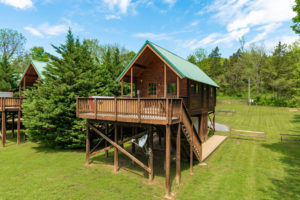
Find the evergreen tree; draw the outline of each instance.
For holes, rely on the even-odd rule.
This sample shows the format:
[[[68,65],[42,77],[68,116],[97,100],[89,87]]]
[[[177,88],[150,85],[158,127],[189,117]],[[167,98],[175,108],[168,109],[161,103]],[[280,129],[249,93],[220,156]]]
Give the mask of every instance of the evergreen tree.
[[[209,66],[210,64],[209,71],[209,75],[213,78],[217,80],[218,79],[217,77],[221,75],[223,72],[221,60],[221,54],[220,54],[218,46],[216,48],[212,50],[208,57],[209,59]]]
[[[16,79],[15,72],[11,64],[10,64],[6,55],[3,55],[0,64],[0,91],[12,91],[15,87],[16,89]]]
[[[90,91],[93,91],[96,95],[99,89],[95,83],[102,77],[97,77],[96,69],[87,46],[80,43],[78,39],[75,39],[70,30],[67,36],[66,43],[59,46],[60,47],[53,46],[60,56],[58,57],[51,55],[51,60],[49,65],[47,65],[46,70],[44,74],[45,78],[42,83],[39,83],[37,89],[26,93],[27,98],[24,102],[23,106],[24,122],[26,133],[32,141],[41,141],[43,144],[54,147],[73,148],[83,147],[85,139],[84,126],[84,120],[76,118],[76,97],[85,97],[91,95]]]

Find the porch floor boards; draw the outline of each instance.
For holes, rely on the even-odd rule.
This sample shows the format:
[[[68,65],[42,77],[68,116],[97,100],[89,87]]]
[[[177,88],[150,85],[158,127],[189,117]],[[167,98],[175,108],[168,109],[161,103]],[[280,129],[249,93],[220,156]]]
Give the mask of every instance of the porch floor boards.
[[[222,143],[226,140],[227,136],[215,135],[213,135],[206,141],[202,144],[202,162],[210,156]]]

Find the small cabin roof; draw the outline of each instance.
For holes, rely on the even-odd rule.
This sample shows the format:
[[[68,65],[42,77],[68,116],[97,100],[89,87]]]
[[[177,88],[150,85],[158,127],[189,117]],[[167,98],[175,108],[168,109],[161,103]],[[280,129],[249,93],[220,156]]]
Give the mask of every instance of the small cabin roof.
[[[42,73],[44,70],[45,72],[45,67],[46,67],[48,63],[46,62],[39,61],[35,60],[31,60],[30,62],[24,71],[21,77],[18,85],[20,85],[27,71],[31,64],[32,64],[32,65],[37,73],[37,74],[39,77],[39,78],[43,79],[44,77]]]
[[[182,78],[186,78],[199,82],[210,85],[215,87],[219,87],[210,77],[197,66],[194,64],[175,54],[147,40],[143,46],[140,50],[127,66],[119,76],[116,81],[120,81],[120,80],[123,75],[132,64],[138,55],[141,54],[143,49],[148,45],[166,61]]]

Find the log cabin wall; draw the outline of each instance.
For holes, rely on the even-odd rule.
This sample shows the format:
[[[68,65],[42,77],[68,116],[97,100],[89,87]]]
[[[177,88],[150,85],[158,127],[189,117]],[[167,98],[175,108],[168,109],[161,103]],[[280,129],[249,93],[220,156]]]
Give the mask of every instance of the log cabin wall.
[[[188,88],[189,92],[189,107],[188,107],[191,113],[191,115],[199,115],[204,112],[206,112],[213,111],[216,104],[216,88],[205,84],[190,80],[189,83]]]

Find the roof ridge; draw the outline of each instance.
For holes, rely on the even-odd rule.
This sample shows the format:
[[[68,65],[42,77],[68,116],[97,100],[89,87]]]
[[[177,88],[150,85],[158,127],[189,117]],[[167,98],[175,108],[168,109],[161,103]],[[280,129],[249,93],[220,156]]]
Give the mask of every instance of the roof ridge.
[[[198,67],[198,66],[192,63],[186,59],[172,52],[167,49],[164,48],[159,45],[157,45],[157,44],[147,40],[149,42],[163,49],[176,56],[179,57],[179,58],[184,60]]]

